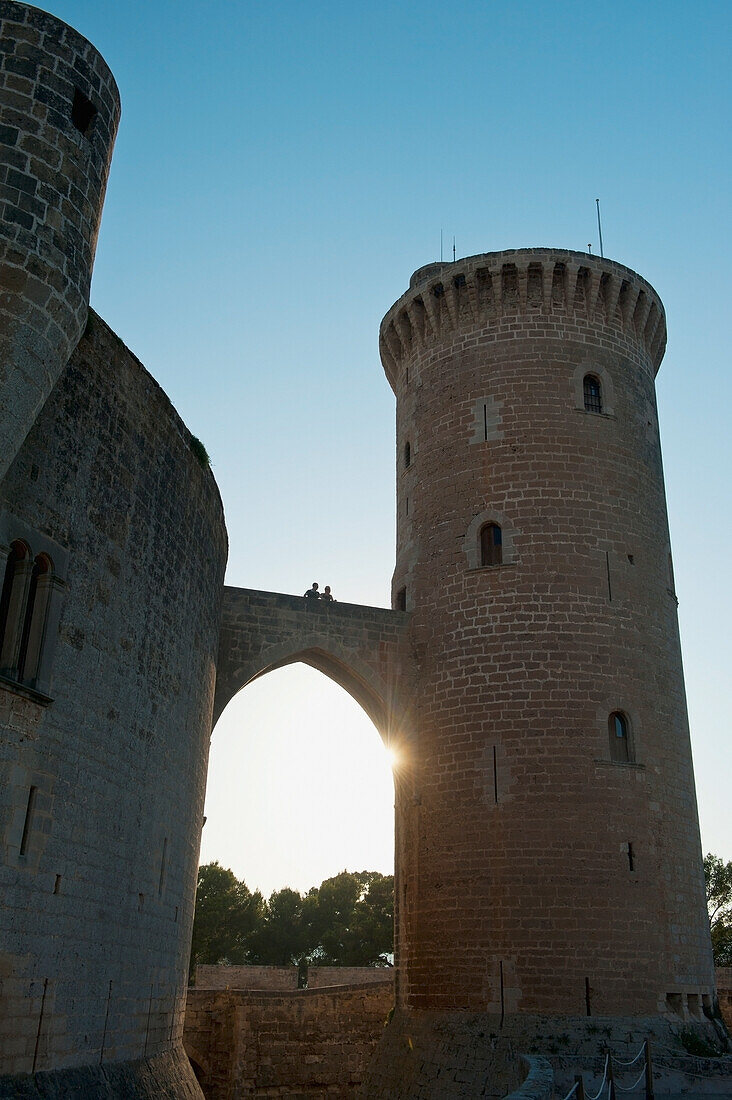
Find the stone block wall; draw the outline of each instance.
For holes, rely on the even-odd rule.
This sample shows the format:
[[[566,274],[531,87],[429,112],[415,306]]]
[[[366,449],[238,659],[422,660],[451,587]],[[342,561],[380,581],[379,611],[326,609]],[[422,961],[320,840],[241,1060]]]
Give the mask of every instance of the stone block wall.
[[[393,706],[402,671],[402,654],[408,617],[399,611],[339,602],[328,603],[291,595],[228,587],[224,592],[214,711],[215,722],[230,699],[253,678],[267,671],[298,661],[314,667],[341,685],[364,709],[384,737],[388,736],[389,706]]]
[[[196,989],[218,990],[222,989],[249,990],[291,991],[298,989],[298,969],[293,966],[271,966],[249,965],[232,966],[222,965],[196,965],[194,984]],[[345,985],[361,986],[393,980],[393,971],[385,968],[367,967],[310,966],[307,970],[307,988],[311,989]]]
[[[67,564],[47,695],[3,678],[0,686],[0,1074],[27,1074],[144,1059],[180,1047],[207,763],[226,539],[220,498],[210,470],[203,468],[191,447],[191,437],[160,387],[98,317],[84,337],[0,485],[0,542],[20,536]]]
[[[298,988],[298,969],[292,966],[224,965],[196,965],[194,985],[196,989],[217,990],[229,989],[240,990],[257,990],[290,991]]]
[[[408,1009],[608,1017],[664,1015],[670,1022],[697,1013],[711,1000],[713,976],[664,491],[654,380],[665,346],[664,308],[654,290],[634,272],[603,257],[539,248],[481,255],[420,271],[381,325],[382,362],[397,398],[397,558],[392,597],[410,611],[410,664],[415,674],[413,719],[395,749],[408,764],[396,781],[396,910],[397,1002]],[[609,716],[621,711],[629,731],[627,757],[615,757]],[[481,555],[481,532],[493,523],[502,533],[502,560]],[[584,381],[589,375],[602,388],[600,411],[585,405]]]
[[[350,985],[357,986],[393,982],[393,969],[374,967],[350,967],[340,966],[325,967],[310,966],[307,973],[307,989],[317,989],[343,985]]]
[[[329,989],[299,990],[290,992],[189,989],[183,1042],[207,1100],[234,1100],[239,1096],[277,1098],[281,1097],[318,1098],[326,1096],[341,1100],[355,1098],[393,1003],[393,988],[390,980],[363,986],[342,986]]]
[[[3,211],[0,232],[0,415],[0,478],[4,474],[81,336],[86,321],[91,274],[112,151],[120,113],[119,95],[113,76],[95,48],[71,27],[47,13],[23,4],[0,0],[0,199]]]

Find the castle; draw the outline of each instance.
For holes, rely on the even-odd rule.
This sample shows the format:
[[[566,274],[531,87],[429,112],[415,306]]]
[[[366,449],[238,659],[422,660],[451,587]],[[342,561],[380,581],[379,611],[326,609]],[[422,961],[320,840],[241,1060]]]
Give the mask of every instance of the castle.
[[[681,1024],[715,1036],[715,995],[653,383],[665,349],[664,309],[652,286],[620,263],[549,247],[487,254],[419,269],[381,325],[381,360],[397,399],[397,555],[391,610],[223,587],[227,542],[220,497],[203,455],[159,386],[88,305],[95,245],[120,109],[114,78],[95,48],[61,20],[24,4],[1,0],[0,225],[0,829],[0,1096],[201,1097],[180,1041],[211,725],[236,690],[272,668],[302,660],[333,678],[356,698],[400,756],[396,777],[396,1009],[368,1073],[367,1097],[465,1096],[494,1066],[494,1036],[508,1036],[520,1050],[536,1050],[561,1033],[589,1042],[600,1023],[609,1038],[668,1036]]]

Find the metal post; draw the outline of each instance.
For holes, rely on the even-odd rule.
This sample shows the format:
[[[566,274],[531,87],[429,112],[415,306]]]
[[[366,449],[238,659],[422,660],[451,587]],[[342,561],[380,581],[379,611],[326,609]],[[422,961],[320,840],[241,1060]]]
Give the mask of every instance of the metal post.
[[[600,201],[598,197],[596,200],[598,227],[599,238],[600,254],[604,259],[603,243],[602,236],[600,213]]]
[[[616,1100],[616,1092],[614,1078],[612,1059],[612,1055],[608,1054],[607,1076],[608,1084],[608,1100]]]
[[[576,1100],[585,1100],[585,1091],[583,1077],[582,1075],[575,1075],[576,1093]]]
[[[645,1094],[646,1100],[654,1100],[653,1070],[651,1052],[649,1040],[646,1039],[644,1044],[645,1048]]]

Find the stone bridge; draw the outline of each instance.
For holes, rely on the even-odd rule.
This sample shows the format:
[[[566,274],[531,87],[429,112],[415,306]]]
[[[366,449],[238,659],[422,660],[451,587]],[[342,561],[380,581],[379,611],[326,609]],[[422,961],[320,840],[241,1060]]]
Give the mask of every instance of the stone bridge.
[[[225,587],[219,647],[214,714],[215,723],[231,698],[244,686],[267,672],[291,663],[301,662],[317,669],[342,686],[365,710],[383,737],[387,739],[390,715],[394,712],[400,677],[401,653],[409,614],[388,609],[337,602],[332,603],[284,594],[229,587]]]

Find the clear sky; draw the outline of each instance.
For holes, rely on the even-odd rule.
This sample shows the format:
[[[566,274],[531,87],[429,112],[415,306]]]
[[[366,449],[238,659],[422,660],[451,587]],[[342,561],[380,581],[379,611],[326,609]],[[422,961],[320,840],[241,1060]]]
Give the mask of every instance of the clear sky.
[[[394,557],[394,404],[376,352],[379,321],[419,265],[439,258],[440,231],[459,256],[516,246],[549,245],[597,251],[595,197],[602,201],[605,254],[643,273],[659,291],[668,311],[669,345],[657,385],[704,848],[732,859],[729,811],[731,693],[727,636],[732,617],[729,575],[730,509],[730,347],[729,210],[730,6],[728,2],[480,2],[297,0],[54,0],[45,6],[85,34],[103,53],[120,83],[123,112],[98,250],[91,302],[161,383],[190,427],[206,444],[225,504],[230,541],[229,584],[300,593],[316,578],[342,600],[387,605]],[[270,675],[239,694],[215,729],[202,859],[220,858],[252,886],[305,888],[344,867],[388,870],[391,862],[391,781],[376,732],[351,699],[319,674],[299,666]]]

